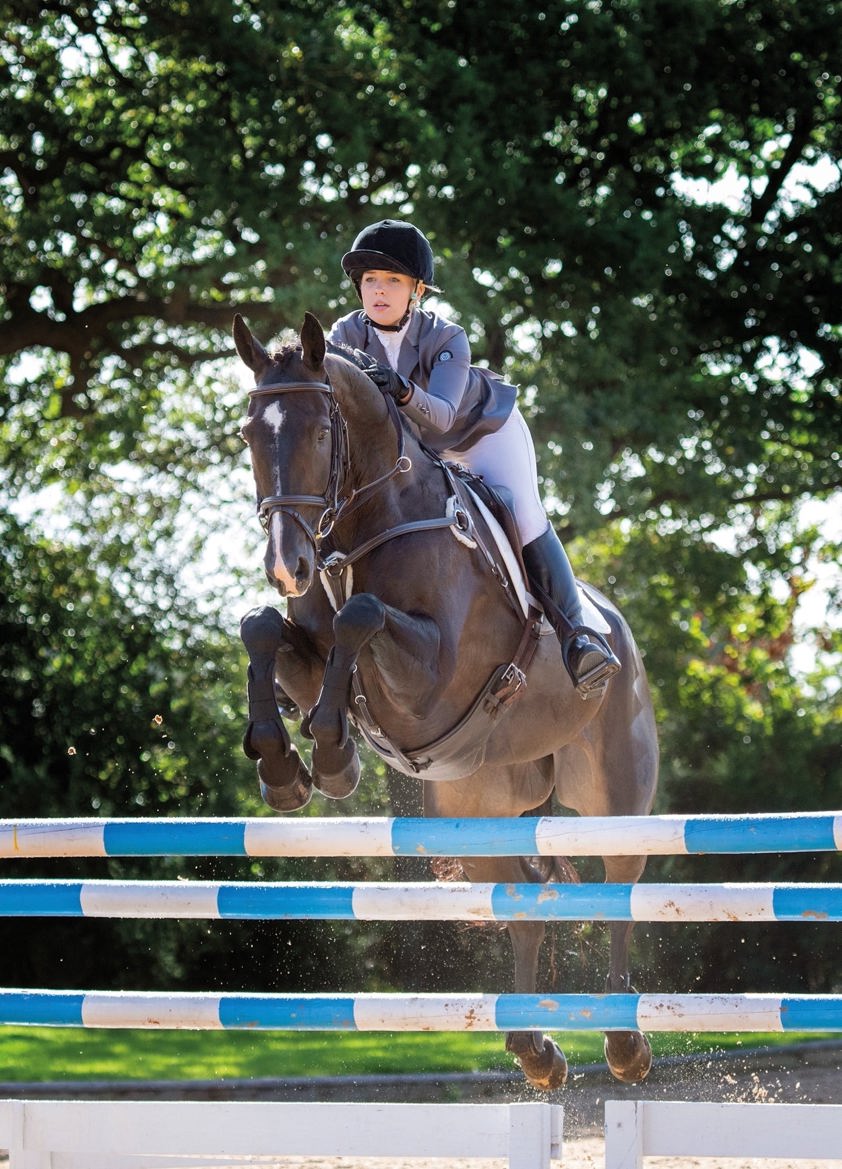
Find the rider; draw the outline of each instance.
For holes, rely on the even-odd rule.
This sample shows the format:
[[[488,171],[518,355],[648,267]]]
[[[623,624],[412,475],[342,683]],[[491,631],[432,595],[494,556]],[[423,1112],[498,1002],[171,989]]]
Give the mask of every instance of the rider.
[[[517,390],[495,372],[472,365],[468,338],[462,327],[420,306],[425,292],[435,291],[433,254],[427,239],[412,223],[387,219],[363,229],[341,261],[361,300],[363,306],[334,323],[328,339],[364,351],[378,363],[366,372],[384,394],[390,395],[419,432],[421,439],[445,460],[462,463],[490,484],[504,486],[511,494],[529,583],[560,640],[565,665],[582,698],[601,692],[608,679],[620,669],[620,663],[602,637],[584,626],[580,599],[569,560],[546,514],[538,491],[536,459],[531,434],[516,404]]]

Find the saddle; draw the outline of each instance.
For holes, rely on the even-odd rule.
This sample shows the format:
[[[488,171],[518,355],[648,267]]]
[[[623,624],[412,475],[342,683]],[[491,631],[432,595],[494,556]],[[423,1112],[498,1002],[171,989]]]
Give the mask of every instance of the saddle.
[[[463,465],[452,463],[448,465],[461,482],[465,483],[469,489],[488,510],[500,526],[508,542],[510,550],[515,558],[523,580],[527,581],[527,575],[521,552],[521,543],[514,517],[514,501],[511,492],[500,485],[493,486]]]
[[[481,506],[486,508],[501,529],[504,540],[491,528],[490,534],[495,546],[495,553],[505,561],[511,561],[510,574],[515,592],[521,599],[521,609],[525,614],[531,605],[541,610],[540,602],[530,593],[528,576],[523,559],[519,533],[514,517],[513,497],[510,491],[500,485],[492,485],[461,464],[448,464],[448,468],[467,486]],[[597,606],[596,599],[583,582],[576,580],[584,619],[588,628],[605,636],[611,632],[610,626]]]

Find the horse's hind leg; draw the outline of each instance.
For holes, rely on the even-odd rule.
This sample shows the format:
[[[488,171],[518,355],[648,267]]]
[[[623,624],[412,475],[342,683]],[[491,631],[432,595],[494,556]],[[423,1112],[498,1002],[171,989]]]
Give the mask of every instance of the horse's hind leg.
[[[568,1068],[566,1057],[556,1042],[539,1031],[513,1031],[506,1034],[506,1050],[516,1057],[526,1078],[532,1086],[540,1090],[549,1091],[562,1087],[567,1080]],[[509,923],[508,930],[513,950],[515,963],[515,993],[534,993],[539,955],[545,932],[543,923]]]
[[[280,715],[275,684],[277,654],[292,648],[286,644],[286,622],[278,611],[270,607],[260,607],[247,613],[242,620],[240,633],[249,657],[248,682],[248,725],[242,742],[245,755],[256,761],[261,794],[265,802],[276,811],[287,812],[303,807],[311,798],[312,780],[294,745]]]
[[[625,665],[622,673],[609,684],[607,696],[598,716],[584,731],[580,743],[558,753],[557,792],[561,803],[588,816],[643,816],[650,812],[658,781],[658,744],[653,709],[639,653],[627,629],[618,642],[622,648],[618,652]],[[612,1074],[624,1083],[642,1082],[651,1068],[652,1051],[647,1037],[637,1030],[608,1032],[605,1038],[605,1056]],[[606,989],[612,994],[632,991],[628,962],[633,923],[617,922],[610,925],[610,958]],[[636,883],[642,874],[647,859],[640,855],[603,857],[606,883]]]
[[[542,807],[552,789],[553,779],[548,768],[540,763],[485,768],[464,781],[440,781],[424,784],[424,812],[426,816],[487,817],[506,817],[533,813]],[[506,1050],[516,1057],[528,1082],[537,1089],[547,1091],[562,1087],[566,1081],[568,1069],[566,1058],[554,1040],[539,1031],[513,1031],[506,1034]],[[522,882],[542,883],[548,879],[548,873],[539,867],[540,861],[523,857],[459,857],[466,880],[473,882],[516,884]],[[514,962],[514,991],[519,994],[535,994],[540,950],[544,939],[545,923],[541,921],[511,921],[507,926]]]
[[[652,1050],[647,1036],[641,1031],[606,1031],[604,1045],[606,1061],[614,1077],[624,1083],[638,1083],[645,1079],[652,1065]],[[610,926],[610,947],[609,972],[606,981],[606,992],[611,993],[628,993],[632,991],[628,962],[631,939],[634,922],[613,922]],[[622,862],[631,858],[605,858],[606,882],[625,882],[630,878],[625,870],[618,875],[613,870],[612,862]],[[633,881],[637,880],[645,862],[640,858]]]

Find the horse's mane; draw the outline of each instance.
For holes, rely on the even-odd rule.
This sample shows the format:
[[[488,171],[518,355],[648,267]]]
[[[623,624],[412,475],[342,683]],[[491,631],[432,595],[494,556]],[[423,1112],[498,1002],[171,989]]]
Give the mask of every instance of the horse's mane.
[[[327,349],[332,355],[344,358],[361,370],[366,370],[376,363],[373,358],[361,350],[353,347],[343,342],[327,341]]]

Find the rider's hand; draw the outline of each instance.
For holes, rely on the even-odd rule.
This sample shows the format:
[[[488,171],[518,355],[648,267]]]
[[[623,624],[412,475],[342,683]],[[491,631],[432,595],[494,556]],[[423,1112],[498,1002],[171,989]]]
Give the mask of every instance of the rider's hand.
[[[391,396],[399,406],[407,403],[411,395],[411,388],[405,379],[389,366],[385,365],[376,365],[365,371],[367,375],[382,392]]]

